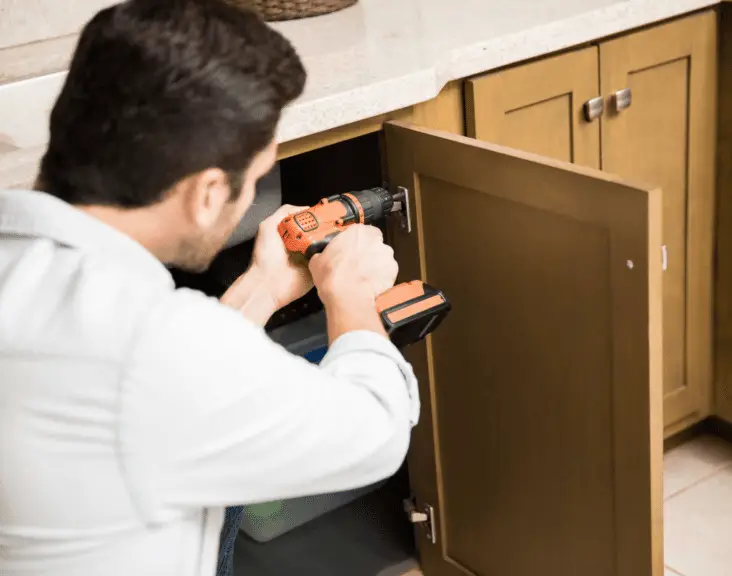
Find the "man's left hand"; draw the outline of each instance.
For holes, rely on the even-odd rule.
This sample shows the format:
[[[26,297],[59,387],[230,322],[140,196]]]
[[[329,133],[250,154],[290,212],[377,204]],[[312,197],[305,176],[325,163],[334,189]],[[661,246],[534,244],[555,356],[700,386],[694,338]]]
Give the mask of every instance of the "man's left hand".
[[[299,263],[293,260],[292,256],[286,249],[277,229],[280,222],[288,216],[306,208],[290,205],[283,205],[275,213],[260,224],[255,244],[251,268],[258,270],[269,289],[277,310],[300,298],[309,292],[313,287],[313,282],[307,265],[304,261]]]
[[[291,257],[278,233],[277,228],[280,222],[289,215],[305,209],[290,205],[283,205],[273,215],[261,222],[256,239],[250,267],[227,291],[221,299],[223,303],[238,309],[251,320],[263,325],[274,312],[308,293],[314,287],[309,270],[305,264],[297,264]]]

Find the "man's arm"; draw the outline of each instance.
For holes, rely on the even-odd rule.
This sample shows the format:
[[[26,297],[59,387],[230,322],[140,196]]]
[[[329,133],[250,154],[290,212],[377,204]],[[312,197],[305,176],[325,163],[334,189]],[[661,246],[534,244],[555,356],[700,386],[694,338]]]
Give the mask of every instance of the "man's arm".
[[[263,326],[277,310],[303,296],[315,285],[326,310],[329,340],[333,342],[346,332],[365,330],[387,337],[376,309],[376,296],[393,286],[398,270],[392,249],[383,243],[383,235],[379,229],[371,226],[351,226],[330,243],[323,254],[314,255],[308,268],[295,262],[287,252],[277,230],[278,225],[286,216],[304,209],[290,205],[284,205],[260,224],[250,268],[222,295],[221,302],[239,312],[257,325]]]
[[[122,458],[133,492],[151,519],[170,508],[244,504],[355,488],[373,483],[394,473],[402,462],[420,409],[416,381],[410,367],[386,337],[367,330],[349,331],[336,338],[320,367],[292,355],[268,339],[263,330],[216,301],[190,291],[177,291],[155,310],[130,359],[128,373],[121,387],[122,407],[120,427]]]
[[[257,325],[264,326],[271,316],[279,309],[303,296],[313,288],[313,282],[308,267],[295,263],[286,249],[277,229],[280,222],[287,216],[304,209],[287,204],[282,206],[272,215],[260,223],[250,267],[225,293],[221,299],[222,303],[237,310],[243,315]]]
[[[221,298],[221,303],[238,311],[246,318],[258,326],[265,326],[273,314],[281,307],[272,294],[272,290],[258,267],[253,265],[241,276],[237,280],[234,286],[227,291]]]

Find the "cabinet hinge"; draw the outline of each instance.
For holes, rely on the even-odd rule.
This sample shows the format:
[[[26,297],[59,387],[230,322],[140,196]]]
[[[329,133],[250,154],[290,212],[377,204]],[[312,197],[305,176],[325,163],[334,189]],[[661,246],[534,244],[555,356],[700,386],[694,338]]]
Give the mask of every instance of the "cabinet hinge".
[[[419,525],[425,530],[427,538],[433,545],[437,541],[434,520],[434,510],[432,506],[428,504],[424,505],[421,509],[417,507],[414,498],[404,500],[404,509],[410,522]]]
[[[405,187],[397,186],[395,191],[390,187],[388,183],[384,183],[383,188],[391,191],[394,196],[394,204],[392,208],[392,213],[398,220],[400,228],[408,234],[412,232],[410,191]]]

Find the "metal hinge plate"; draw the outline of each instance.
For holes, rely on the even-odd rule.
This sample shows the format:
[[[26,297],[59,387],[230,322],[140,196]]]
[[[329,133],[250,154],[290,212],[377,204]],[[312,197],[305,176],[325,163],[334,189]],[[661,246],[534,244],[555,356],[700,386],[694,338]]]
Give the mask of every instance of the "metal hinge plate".
[[[410,191],[405,187],[399,186],[393,193],[398,200],[396,200],[392,209],[392,212],[398,220],[400,228],[408,234],[412,232]],[[388,183],[384,183],[383,187],[388,190],[392,190]]]
[[[414,498],[404,500],[404,509],[410,522],[419,525],[425,530],[428,539],[433,545],[437,541],[434,521],[434,508],[430,505],[424,505],[421,509],[417,507]]]

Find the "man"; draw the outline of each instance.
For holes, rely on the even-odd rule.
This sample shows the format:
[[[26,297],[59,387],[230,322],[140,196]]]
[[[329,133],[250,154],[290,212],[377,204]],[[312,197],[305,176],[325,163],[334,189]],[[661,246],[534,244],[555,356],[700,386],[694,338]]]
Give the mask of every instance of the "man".
[[[375,309],[375,297],[394,283],[397,264],[376,228],[359,226],[342,234],[305,269],[292,265],[276,233],[276,222],[294,208],[286,207],[261,224],[251,267],[218,302],[193,291],[176,290],[164,263],[195,271],[205,269],[253,200],[256,180],[270,169],[277,153],[273,138],[282,108],[302,92],[305,71],[289,43],[250,13],[233,8],[221,0],[131,0],[100,12],[84,28],[63,89],[51,115],[49,143],[35,191],[0,191],[0,572],[4,576],[213,576],[225,507],[356,488],[391,475],[403,460],[419,409],[414,372],[386,337]],[[268,339],[262,327],[275,310],[305,294],[314,282],[327,314],[330,349],[320,367],[291,355]]]

